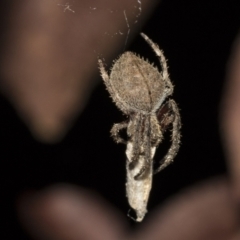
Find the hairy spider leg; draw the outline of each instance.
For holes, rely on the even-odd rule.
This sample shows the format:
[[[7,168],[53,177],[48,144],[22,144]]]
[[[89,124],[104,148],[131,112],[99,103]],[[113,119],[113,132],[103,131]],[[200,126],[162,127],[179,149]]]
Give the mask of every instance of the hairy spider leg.
[[[160,164],[159,168],[155,170],[155,173],[157,173],[164,169],[166,167],[173,162],[173,160],[177,153],[179,149],[180,143],[180,136],[181,138],[180,132],[181,124],[179,111],[177,105],[173,99],[169,100],[168,102],[170,109],[171,107],[173,118],[169,118],[172,119],[172,122],[168,122],[168,124],[172,123],[172,138],[171,136],[172,142],[171,146],[169,149],[167,153],[164,157],[160,162]]]
[[[151,147],[158,147],[158,146],[162,140],[163,138],[163,134],[162,129],[157,118],[156,113],[154,115],[153,113],[150,117],[151,134]]]
[[[120,143],[127,144],[127,140],[126,142],[123,138],[120,137],[119,132],[123,129],[124,129],[128,127],[128,122],[124,121],[125,122],[118,123],[113,125],[113,126],[110,132],[115,142]]]
[[[166,83],[166,84],[171,86],[172,84],[170,83],[168,71],[167,62],[163,53],[160,49],[156,43],[152,42],[152,40],[148,38],[149,37],[144,34],[145,33],[140,33],[141,35],[145,40],[151,47],[156,54],[158,58],[159,56],[159,60],[162,70],[162,75],[163,79]]]
[[[140,148],[142,141],[142,131],[141,127],[143,122],[142,113],[136,113],[133,121],[133,132],[130,137],[130,141],[132,141],[133,149],[131,156],[131,159],[129,159],[130,163],[129,164],[129,168],[132,169],[134,168],[136,163],[137,163],[139,156],[140,152]]]
[[[162,70],[160,73],[165,84],[166,91],[165,92],[165,98],[173,93],[173,86],[170,80],[168,71],[167,62],[167,61],[163,53],[163,52],[156,43],[152,42],[152,40],[147,37],[144,33],[141,33],[141,35],[150,46],[153,50],[157,56],[159,60]],[[163,100],[161,96],[160,97],[158,103],[154,106],[153,107],[152,112],[154,112],[158,110],[161,105]]]
[[[136,180],[138,180],[144,177],[146,172],[150,170],[149,169],[151,165],[152,161],[151,150],[151,128],[150,115],[145,115],[144,118],[144,123],[143,140],[143,154],[145,163],[144,163],[139,172],[134,178]]]

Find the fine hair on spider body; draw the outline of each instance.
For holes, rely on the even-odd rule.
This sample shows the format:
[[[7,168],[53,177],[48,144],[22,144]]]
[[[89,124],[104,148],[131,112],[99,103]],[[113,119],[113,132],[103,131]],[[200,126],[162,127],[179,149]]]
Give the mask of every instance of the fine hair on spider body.
[[[125,52],[116,60],[109,75],[105,69],[101,59],[98,60],[101,75],[111,97],[119,109],[125,114],[129,116],[129,120],[121,123],[114,124],[111,130],[111,135],[117,143],[122,143],[127,144],[126,157],[127,155],[127,194],[131,207],[137,212],[137,221],[141,221],[146,213],[146,206],[151,188],[153,171],[153,159],[156,149],[163,139],[163,134],[169,125],[172,124],[172,134],[171,139],[172,143],[167,153],[160,162],[160,166],[154,172],[158,172],[162,170],[172,162],[178,151],[180,142],[180,132],[181,124],[179,111],[177,105],[174,100],[169,98],[173,92],[173,86],[169,77],[167,63],[162,50],[143,33],[141,35],[153,50],[159,59],[162,72],[143,59],[131,52]],[[119,132],[126,128],[128,137],[127,141],[121,138]]]

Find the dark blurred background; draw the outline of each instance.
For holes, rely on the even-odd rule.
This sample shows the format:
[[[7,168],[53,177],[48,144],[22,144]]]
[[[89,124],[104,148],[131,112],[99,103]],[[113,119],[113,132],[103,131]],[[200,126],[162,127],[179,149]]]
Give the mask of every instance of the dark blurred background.
[[[175,88],[173,97],[181,110],[182,124],[182,144],[174,163],[162,172],[154,176],[153,186],[148,206],[149,212],[181,190],[198,182],[227,172],[221,140],[219,125],[219,111],[229,56],[239,29],[240,11],[239,1],[229,0],[190,1],[164,0],[156,8],[146,23],[142,25],[140,30],[145,33],[162,48],[168,61],[170,76]],[[83,111],[77,118],[65,137],[58,143],[43,143],[33,137],[26,124],[22,121],[5,94],[0,97],[0,142],[1,210],[1,222],[0,239],[31,239],[19,225],[16,209],[16,201],[20,195],[26,191],[42,189],[50,185],[58,183],[69,183],[91,189],[99,194],[126,215],[129,208],[125,194],[125,146],[115,144],[109,132],[113,124],[124,120],[125,116],[116,108],[102,82],[99,75],[97,76],[99,83],[93,91]],[[137,34],[126,50],[135,52],[159,66],[157,58],[141,36]],[[169,132],[166,137],[155,159],[159,160],[169,146]],[[7,29],[1,23],[2,35],[7,34]]]

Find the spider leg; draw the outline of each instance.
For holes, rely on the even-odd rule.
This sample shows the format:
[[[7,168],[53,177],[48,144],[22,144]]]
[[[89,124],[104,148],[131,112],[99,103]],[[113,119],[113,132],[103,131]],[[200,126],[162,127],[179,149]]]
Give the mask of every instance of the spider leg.
[[[159,58],[160,63],[162,70],[162,76],[164,81],[166,81],[166,84],[169,85],[170,88],[172,88],[172,85],[169,79],[169,77],[167,63],[166,59],[163,53],[160,49],[159,46],[150,39],[144,33],[140,33],[141,35],[145,40],[151,47],[156,54]]]
[[[140,152],[140,147],[142,140],[142,128],[141,130],[143,120],[142,118],[142,114],[140,113],[138,114],[136,114],[133,128],[133,132],[130,141],[132,141],[133,147],[130,161],[129,166],[130,169],[132,169],[134,168],[136,163],[138,160]]]
[[[113,138],[117,143],[121,143],[125,144],[128,142],[126,141],[122,138],[120,137],[119,132],[121,130],[128,127],[128,122],[123,122],[121,123],[114,124],[110,132],[112,137],[113,137]]]
[[[150,139],[151,143],[151,147],[156,147],[154,148],[158,147],[159,143],[162,141],[163,137],[163,133],[162,129],[161,124],[160,124],[158,119],[157,116],[153,115],[150,118],[151,133],[151,137]]]
[[[98,62],[101,75],[104,82],[107,88],[107,89],[109,92],[114,101],[115,101],[114,98],[114,92],[110,83],[109,75],[108,74],[105,68],[102,60],[100,59],[98,59]]]
[[[143,156],[140,156],[144,158],[144,164],[141,168],[139,172],[134,177],[135,180],[138,180],[144,177],[147,171],[149,171],[149,170],[151,163],[151,135],[150,120],[150,116],[147,116],[145,120],[143,136],[144,136],[143,141]]]
[[[170,101],[166,104],[169,104],[169,107],[171,107],[172,113],[171,117],[167,118],[169,120],[164,124],[168,124],[172,123],[173,128],[172,133],[172,138],[171,136],[172,142],[171,146],[167,153],[164,157],[160,162],[160,164],[159,168],[155,170],[155,174],[156,173],[162,170],[166,167],[171,163],[173,162],[173,160],[177,153],[179,149],[180,143],[180,139],[181,135],[180,134],[181,122],[178,108],[174,100],[168,100]]]

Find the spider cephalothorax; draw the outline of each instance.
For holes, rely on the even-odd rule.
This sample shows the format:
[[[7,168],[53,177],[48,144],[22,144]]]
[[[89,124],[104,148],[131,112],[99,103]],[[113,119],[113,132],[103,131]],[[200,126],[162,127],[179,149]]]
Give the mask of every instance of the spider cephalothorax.
[[[177,105],[174,100],[168,98],[173,94],[173,86],[169,78],[166,61],[163,53],[156,44],[151,41],[145,34],[141,33],[142,36],[152,48],[159,58],[162,70],[161,72],[149,63],[131,52],[127,52],[123,53],[113,66],[109,76],[103,65],[102,61],[99,58],[99,64],[102,77],[109,92],[113,100],[120,109],[127,115],[129,115],[129,120],[121,123],[115,124],[111,130],[111,134],[117,143],[127,143],[127,148],[126,152],[127,158],[127,194],[131,207],[137,211],[137,220],[141,221],[146,212],[146,206],[149,194],[151,188],[153,159],[156,148],[162,140],[164,132],[170,123],[173,125],[172,134],[172,144],[164,158],[161,160],[159,168],[155,172],[160,171],[172,162],[179,148],[180,138],[180,117]],[[119,136],[119,131],[126,128],[129,139],[126,141]]]

